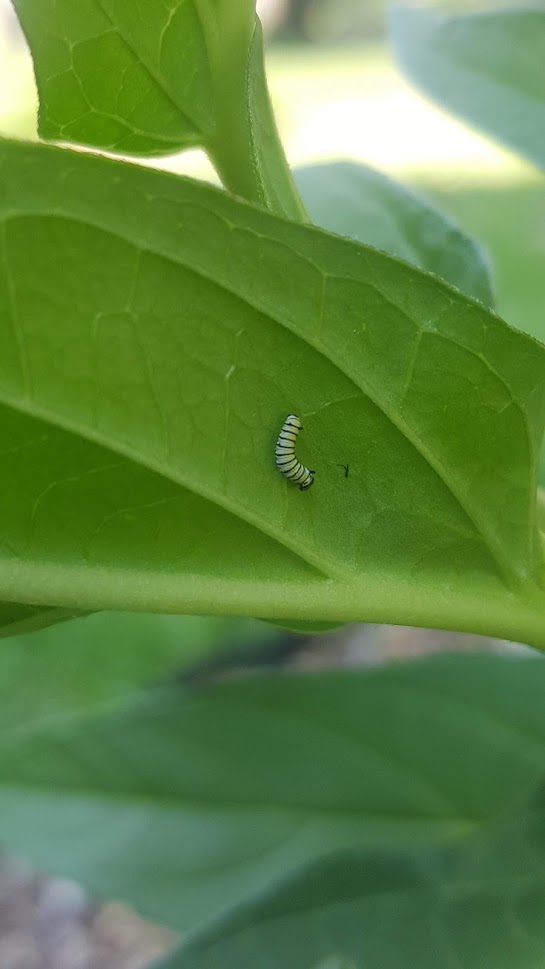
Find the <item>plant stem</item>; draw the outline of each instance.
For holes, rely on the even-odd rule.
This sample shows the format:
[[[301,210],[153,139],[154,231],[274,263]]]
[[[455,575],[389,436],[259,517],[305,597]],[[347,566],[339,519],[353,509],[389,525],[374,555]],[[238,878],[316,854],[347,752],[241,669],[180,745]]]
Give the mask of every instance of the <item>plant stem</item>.
[[[125,571],[119,569],[76,567],[53,563],[0,561],[0,586],[5,600],[51,604],[88,612],[109,609],[201,615],[252,615],[286,622],[295,621],[376,622],[454,630],[525,643],[545,650],[545,593],[534,585],[512,593],[499,581],[485,582],[478,596],[471,582],[459,587],[447,580],[442,587],[433,576],[417,583],[398,581],[370,574],[346,582],[318,578],[303,582],[253,582],[248,579],[219,579],[188,575]]]
[[[209,136],[205,148],[224,185],[229,191],[274,213],[299,222],[309,221],[292,176],[277,129],[265,75],[261,25],[256,21],[246,65],[229,60],[221,62],[221,68],[216,75],[216,100],[217,121],[214,134]]]

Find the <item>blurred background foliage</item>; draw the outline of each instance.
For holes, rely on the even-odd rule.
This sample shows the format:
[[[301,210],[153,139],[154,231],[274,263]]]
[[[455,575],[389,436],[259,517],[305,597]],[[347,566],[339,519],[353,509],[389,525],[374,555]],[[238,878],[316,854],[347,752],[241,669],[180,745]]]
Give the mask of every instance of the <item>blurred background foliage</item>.
[[[336,43],[356,40],[381,42],[385,39],[384,0],[308,0],[257,0],[258,12],[267,31],[277,40],[290,40],[294,42]],[[473,0],[449,0],[448,7],[449,11],[474,11],[476,6]],[[479,9],[491,9],[498,6],[497,0],[480,0]],[[525,0],[515,0],[509,6],[525,6]],[[434,7],[447,7],[446,3],[433,3]]]

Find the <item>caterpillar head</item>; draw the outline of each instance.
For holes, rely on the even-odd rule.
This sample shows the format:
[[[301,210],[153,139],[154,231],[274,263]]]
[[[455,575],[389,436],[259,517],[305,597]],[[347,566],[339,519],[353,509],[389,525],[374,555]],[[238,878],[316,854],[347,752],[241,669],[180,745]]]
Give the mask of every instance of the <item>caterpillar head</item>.
[[[299,489],[302,491],[308,490],[312,486],[314,482],[314,477],[313,477],[316,472],[309,469],[309,474],[313,476],[309,480],[304,482],[299,485]]]

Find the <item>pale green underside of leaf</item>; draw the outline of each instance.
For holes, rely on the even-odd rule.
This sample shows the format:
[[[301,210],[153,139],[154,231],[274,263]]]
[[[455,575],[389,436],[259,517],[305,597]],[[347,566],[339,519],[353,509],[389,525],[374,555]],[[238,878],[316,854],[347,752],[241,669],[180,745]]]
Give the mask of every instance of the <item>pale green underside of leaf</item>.
[[[529,617],[524,636],[530,642],[544,637],[541,596],[531,591],[539,569],[535,527],[535,476],[543,423],[545,358],[543,347],[432,277],[371,249],[267,215],[198,183],[63,149],[3,143],[0,149],[0,392],[4,498],[0,508],[0,593],[5,600],[52,604],[82,610],[110,608],[209,613],[214,610],[294,620],[384,619],[489,630],[520,638],[521,609]],[[274,468],[274,444],[281,424],[290,411],[302,416],[299,456],[317,470],[315,487],[302,494]],[[504,583],[524,594],[506,596]],[[339,463],[351,466],[347,479]]]
[[[312,221],[326,229],[376,247],[435,274],[486,305],[493,306],[493,299],[489,259],[481,246],[419,194],[366,165],[347,162],[338,162],[301,168],[295,172],[296,182]]]
[[[509,9],[465,15],[450,15],[434,9],[394,8],[391,15],[391,37],[400,64],[410,78],[430,96],[455,114],[487,132],[541,167],[545,167],[545,91],[543,66],[545,62],[545,11],[537,7],[530,9]]]
[[[91,718],[64,717],[5,733],[0,748],[0,836],[5,845],[46,871],[78,879],[91,891],[105,897],[121,897],[157,920],[185,929],[257,893],[299,866],[340,848],[408,845],[419,848],[463,839],[509,807],[542,776],[545,766],[545,664],[540,660],[485,656],[452,656],[367,672],[271,677],[228,683],[200,693],[164,692],[123,712]]]
[[[419,853],[394,849],[339,854],[308,867],[262,898],[193,938],[180,952],[155,968],[159,969],[369,969],[542,969],[545,946],[545,923],[542,916],[545,903],[545,794],[543,790],[507,822],[455,851]]]

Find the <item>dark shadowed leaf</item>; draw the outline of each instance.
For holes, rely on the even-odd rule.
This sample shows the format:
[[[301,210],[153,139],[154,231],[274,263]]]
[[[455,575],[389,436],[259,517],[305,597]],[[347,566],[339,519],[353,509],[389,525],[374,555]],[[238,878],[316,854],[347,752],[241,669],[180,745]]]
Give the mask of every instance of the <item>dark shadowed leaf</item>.
[[[359,969],[523,969],[542,969],[545,946],[545,797],[543,791],[508,821],[453,850],[422,852],[395,849],[338,854],[309,866],[260,898],[192,937],[180,951],[159,965],[155,969]]]
[[[6,602],[1,602],[0,607],[0,638],[29,633],[42,629],[54,624],[78,617],[78,613],[73,610],[46,606],[37,606]]]
[[[269,677],[222,684],[204,692],[163,692],[124,711],[82,718],[66,717],[5,733],[0,749],[0,837],[7,847],[52,873],[74,877],[100,896],[125,898],[147,915],[185,929],[241,900],[250,899],[289,871],[341,848],[449,844],[474,833],[505,809],[545,772],[545,663],[540,659],[516,659],[494,656],[451,656],[369,672]]]
[[[279,636],[264,624],[250,620],[178,616],[167,616],[136,613],[101,613],[77,619],[58,614],[58,610],[51,610],[51,623],[61,621],[59,625],[26,635],[15,635],[0,644],[0,731],[22,726],[45,717],[78,712],[106,703],[125,702],[134,693],[192,669],[194,664],[221,662],[226,647],[250,650],[250,643],[259,657],[267,640]]]

